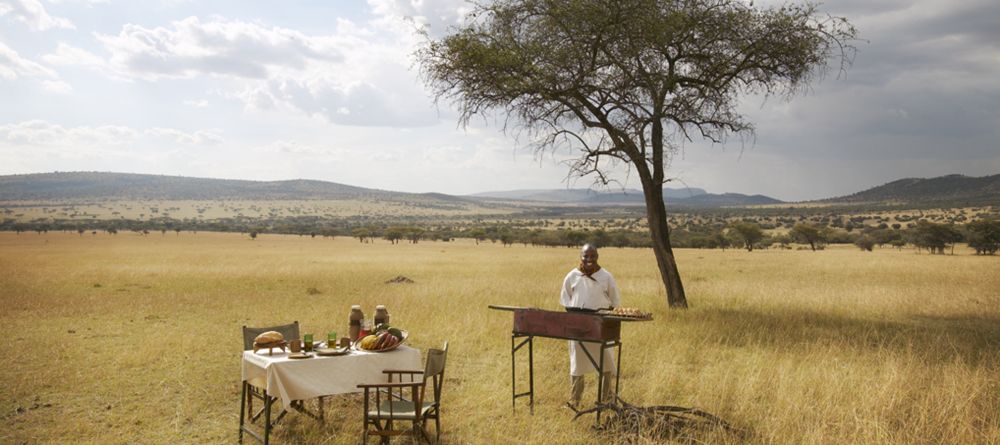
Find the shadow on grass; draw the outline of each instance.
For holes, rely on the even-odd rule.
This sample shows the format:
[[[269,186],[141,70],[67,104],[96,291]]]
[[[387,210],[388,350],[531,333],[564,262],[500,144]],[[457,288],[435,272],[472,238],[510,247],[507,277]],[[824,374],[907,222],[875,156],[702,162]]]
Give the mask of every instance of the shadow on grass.
[[[679,320],[691,334],[696,333],[706,342],[735,347],[762,346],[782,350],[828,345],[861,352],[912,352],[929,361],[951,362],[957,359],[975,366],[995,364],[996,357],[1000,354],[1000,315],[928,316],[913,316],[892,320],[864,319],[836,313],[796,310],[784,310],[774,313],[751,309],[724,309],[691,312]]]
[[[727,443],[745,443],[751,436],[750,430],[738,427],[710,413],[698,409],[666,405],[654,406],[635,406],[619,398],[614,402],[603,406],[610,412],[604,423],[595,429],[611,442],[627,444],[672,442],[689,444],[702,443],[714,443],[721,440]],[[582,411],[577,413],[578,417],[588,411]],[[704,442],[705,438],[713,438],[708,442]]]

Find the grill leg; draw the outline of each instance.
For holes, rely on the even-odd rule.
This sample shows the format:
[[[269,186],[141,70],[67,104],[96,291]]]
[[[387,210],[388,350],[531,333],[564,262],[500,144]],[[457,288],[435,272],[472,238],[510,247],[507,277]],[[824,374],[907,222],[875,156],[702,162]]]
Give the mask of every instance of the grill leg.
[[[622,354],[621,350],[622,346],[621,342],[618,342],[617,347],[617,360],[616,367],[615,390],[615,395],[614,399],[615,403],[619,399],[621,367],[621,358]]]
[[[512,374],[511,372],[512,380],[512,412],[516,407],[516,349],[515,344],[516,340],[516,336],[511,336],[511,366]]]
[[[529,349],[529,402],[530,412],[533,416],[534,400],[533,373],[533,337],[529,337],[529,341],[528,345]]]
[[[602,409],[604,385],[604,358],[606,347],[604,343],[601,344],[597,381],[598,391],[597,400],[596,425],[600,425],[600,421]]]

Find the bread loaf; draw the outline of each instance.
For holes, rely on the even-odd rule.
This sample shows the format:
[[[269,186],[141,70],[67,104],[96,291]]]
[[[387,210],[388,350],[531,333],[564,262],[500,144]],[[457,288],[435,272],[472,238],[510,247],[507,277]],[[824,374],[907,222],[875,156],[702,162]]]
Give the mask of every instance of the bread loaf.
[[[284,339],[282,334],[276,331],[268,331],[258,335],[253,342],[258,345],[263,345],[277,343],[283,341]]]

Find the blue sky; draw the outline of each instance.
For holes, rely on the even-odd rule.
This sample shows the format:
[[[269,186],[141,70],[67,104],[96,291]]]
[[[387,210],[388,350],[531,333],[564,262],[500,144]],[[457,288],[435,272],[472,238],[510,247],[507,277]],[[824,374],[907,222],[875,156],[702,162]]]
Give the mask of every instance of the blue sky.
[[[0,0],[0,174],[87,170],[266,180],[305,178],[402,191],[462,194],[492,190],[589,186],[587,179],[567,183],[566,152],[536,156],[515,137],[501,133],[497,120],[480,120],[458,129],[454,112],[445,104],[436,107],[421,82],[411,56],[420,41],[413,24],[427,25],[435,36],[457,23],[470,6],[461,0],[194,1],[53,0]],[[870,43],[861,43],[853,68],[843,77],[832,71],[806,94],[790,100],[747,98],[741,108],[757,126],[755,141],[744,146],[737,141],[721,147],[695,142],[675,154],[668,172],[681,183],[715,192],[761,193],[787,200],[813,199],[849,193],[903,177],[927,177],[953,173],[981,176],[1000,172],[1000,3],[990,0],[834,1],[823,4],[824,11],[848,17]],[[627,187],[639,186],[623,169],[617,174]]]

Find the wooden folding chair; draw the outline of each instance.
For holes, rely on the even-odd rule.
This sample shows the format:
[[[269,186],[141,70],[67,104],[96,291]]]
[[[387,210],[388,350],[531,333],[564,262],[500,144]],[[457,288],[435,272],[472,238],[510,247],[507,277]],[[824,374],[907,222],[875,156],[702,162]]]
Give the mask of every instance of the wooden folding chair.
[[[266,445],[269,443],[269,434],[274,424],[278,422],[287,413],[283,410],[272,422],[270,417],[272,404],[278,399],[266,393],[266,383],[260,379],[255,379],[250,381],[243,381],[241,392],[240,426],[239,440],[241,444],[245,432]],[[253,349],[254,339],[263,332],[274,331],[281,333],[286,340],[299,340],[299,324],[297,320],[292,323],[284,325],[257,328],[244,326],[242,327],[244,351]],[[249,418],[250,423],[254,423],[261,415],[265,415],[264,430],[263,435],[259,435],[246,427],[246,419]],[[253,406],[253,399],[259,399],[264,405],[258,412],[254,413]]]
[[[363,442],[367,445],[367,438],[371,435],[379,436],[383,444],[389,443],[389,438],[403,434],[409,434],[421,437],[429,443],[431,442],[427,430],[427,422],[433,418],[435,424],[436,442],[440,440],[440,404],[448,346],[446,341],[442,349],[429,349],[424,370],[384,370],[383,373],[388,375],[388,383],[357,385],[364,390],[364,423]],[[398,430],[393,428],[394,421],[410,422],[413,426],[407,430]],[[427,394],[428,382],[431,382],[431,394]],[[407,388],[410,394],[406,397]]]

